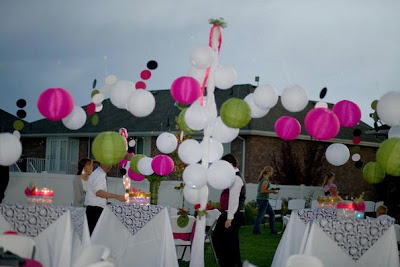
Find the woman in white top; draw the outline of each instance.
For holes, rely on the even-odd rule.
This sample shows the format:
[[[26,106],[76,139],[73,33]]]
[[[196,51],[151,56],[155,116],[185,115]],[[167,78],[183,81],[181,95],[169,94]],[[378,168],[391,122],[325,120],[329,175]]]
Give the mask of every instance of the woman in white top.
[[[78,171],[76,177],[75,177],[73,182],[74,194],[74,200],[73,205],[76,206],[83,206],[84,204],[85,199],[85,195],[87,191],[87,183],[89,176],[93,171],[93,160],[92,160],[88,158],[82,158],[78,163]]]

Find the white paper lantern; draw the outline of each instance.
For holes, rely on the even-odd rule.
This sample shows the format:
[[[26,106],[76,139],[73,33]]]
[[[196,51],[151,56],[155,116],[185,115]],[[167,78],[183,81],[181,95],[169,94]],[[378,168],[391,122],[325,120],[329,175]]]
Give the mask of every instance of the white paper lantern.
[[[194,105],[200,106],[207,107],[207,96],[203,96],[203,105],[201,105],[201,97],[200,97],[194,102],[193,102],[191,106],[196,106]]]
[[[237,74],[235,69],[231,66],[217,66],[215,74],[215,86],[221,90],[225,90],[231,88],[236,82],[237,78]]]
[[[182,161],[183,162],[187,164],[192,164],[196,163],[200,161],[202,156],[202,150],[201,146],[199,142],[193,139],[187,139],[179,145],[178,150],[178,155],[179,157]]]
[[[352,157],[352,161],[356,162],[360,160],[361,159],[361,155],[357,153],[355,154],[353,154]]]
[[[99,112],[103,109],[103,105],[101,102],[100,104],[96,104],[95,107],[95,112]]]
[[[122,109],[126,109],[127,107],[128,101],[130,98],[132,93],[135,89],[134,87],[134,83],[133,83],[129,81],[118,81],[113,87],[111,90],[110,95],[110,99],[112,104],[118,108]]]
[[[209,163],[211,163],[217,160],[220,160],[223,155],[224,149],[222,143],[218,141],[213,138],[210,138],[209,141],[208,151],[207,152],[209,156]],[[205,141],[202,141],[201,144],[202,149],[204,150],[204,146],[203,142]]]
[[[244,99],[245,102],[248,103],[249,106],[251,110],[251,117],[254,118],[261,118],[265,116],[269,111],[271,109],[262,109],[257,106],[254,102],[254,95],[253,93],[249,93]]]
[[[62,119],[62,122],[65,127],[71,130],[77,130],[83,127],[86,121],[87,117],[86,113],[81,106],[74,106],[72,112],[66,117]]]
[[[381,97],[378,102],[376,110],[378,115],[380,119],[388,125],[391,126],[400,126],[400,92],[389,92]]]
[[[155,100],[154,96],[151,92],[144,90],[135,90],[131,95],[128,102],[128,108],[127,108],[134,116],[139,117],[145,117],[151,114],[153,111],[155,107]]]
[[[21,135],[19,131],[18,130],[14,130],[13,133],[13,134],[16,138],[20,139]]]
[[[112,85],[117,82],[118,79],[117,78],[115,75],[110,75],[106,77],[105,80],[106,85]]]
[[[100,91],[104,94],[105,93],[107,93],[111,91],[112,87],[111,85],[104,85]]]
[[[19,139],[15,135],[5,132],[7,133],[0,133],[0,165],[5,166],[9,166],[15,163],[20,157],[22,153],[22,145]]]
[[[202,86],[204,81],[206,70],[204,69],[200,69],[193,66],[192,65],[188,71],[187,76],[193,77],[195,79],[199,82],[200,86]]]
[[[140,159],[137,165],[137,167],[140,173],[143,175],[147,176],[153,174],[154,172],[151,166],[151,161],[152,163],[153,158],[148,157],[144,157]]]
[[[317,108],[328,108],[328,104],[326,102],[320,101],[316,103],[314,107]]]
[[[95,103],[97,105],[102,103],[104,99],[104,94],[100,93],[96,93],[98,94],[94,95],[92,99],[93,103]]]
[[[199,203],[200,200],[199,195],[199,190],[195,188],[191,188],[185,185],[184,190],[183,188],[183,193],[185,200],[186,201],[191,204],[195,205]]]
[[[221,117],[217,117],[217,119],[216,119],[212,130],[212,134],[211,134],[213,138],[222,143],[229,143],[231,142],[238,136],[239,132],[239,128],[232,128],[225,125],[222,120]]]
[[[307,105],[309,101],[308,96],[308,95],[305,89],[297,85],[296,85],[285,88],[282,94],[281,99],[282,104],[285,109],[291,112],[298,112],[304,109]]]
[[[393,138],[395,137],[400,138],[400,126],[393,126],[389,129],[388,134],[388,138]]]
[[[207,170],[205,167],[200,164],[196,163],[197,164],[191,164],[186,167],[183,172],[182,177],[185,184],[185,186],[192,188],[197,188],[198,189],[206,185],[207,181],[207,175],[206,177]]]
[[[325,153],[326,158],[329,163],[335,166],[339,166],[343,165],[349,160],[350,156],[350,152],[347,146],[343,144],[337,143],[335,143],[330,145],[327,149]]]
[[[192,50],[190,57],[191,64],[195,67],[201,69],[205,69],[209,66],[210,66],[212,62],[214,57],[214,53],[212,49],[207,45],[201,45]]]
[[[133,139],[131,140],[130,140],[128,144],[130,148],[131,147],[134,147],[136,145],[136,141]]]
[[[160,152],[166,154],[172,153],[177,147],[178,141],[174,134],[166,132],[164,132],[157,137],[156,144],[157,147]]]
[[[233,166],[228,162],[224,160],[220,160],[213,162],[210,166],[207,171],[207,180],[209,185],[216,189],[222,190],[230,187],[233,183],[236,175]]]
[[[206,106],[195,105],[191,105],[186,111],[184,118],[187,125],[190,129],[197,130],[197,131],[202,130],[208,125],[208,113],[205,107]]]
[[[278,93],[277,95],[276,89],[269,85],[260,85],[255,89],[254,94],[254,102],[256,106],[263,110],[273,108],[276,104],[279,98]]]

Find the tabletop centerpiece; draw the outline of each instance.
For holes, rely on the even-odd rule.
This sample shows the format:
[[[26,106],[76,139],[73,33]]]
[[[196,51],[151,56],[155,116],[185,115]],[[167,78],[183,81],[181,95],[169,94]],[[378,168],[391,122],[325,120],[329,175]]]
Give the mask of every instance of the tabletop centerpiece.
[[[32,181],[25,189],[24,192],[27,198],[27,203],[32,204],[53,204],[54,194],[53,190],[49,188],[43,187],[45,188],[38,189]]]
[[[365,203],[363,199],[364,195],[364,191],[360,196],[351,200],[345,200],[338,202],[336,206],[337,214],[338,218],[341,219],[360,219],[364,218],[365,207]]]
[[[129,203],[135,205],[150,205],[150,199],[151,195],[150,192],[142,192],[140,188],[136,188],[132,187],[129,192]]]

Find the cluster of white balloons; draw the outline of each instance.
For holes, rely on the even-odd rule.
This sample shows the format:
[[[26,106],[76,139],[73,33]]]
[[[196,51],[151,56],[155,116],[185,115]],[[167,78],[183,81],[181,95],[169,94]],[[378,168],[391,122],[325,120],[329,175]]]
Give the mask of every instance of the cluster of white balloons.
[[[5,132],[6,133],[0,133],[0,165],[5,166],[9,166],[14,164],[20,157],[22,153],[22,145],[20,139],[20,135],[19,131],[14,131],[14,134],[9,133]]]

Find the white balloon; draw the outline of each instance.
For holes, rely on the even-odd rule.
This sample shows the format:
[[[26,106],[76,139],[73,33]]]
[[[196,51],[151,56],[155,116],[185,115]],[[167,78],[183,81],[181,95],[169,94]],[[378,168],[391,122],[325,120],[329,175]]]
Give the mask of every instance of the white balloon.
[[[335,143],[330,145],[327,149],[325,153],[326,158],[329,163],[335,166],[339,166],[343,165],[349,160],[350,156],[350,152],[347,146],[343,144],[337,143]]]
[[[236,82],[237,78],[237,74],[235,69],[231,66],[217,66],[215,74],[215,86],[221,90],[225,90],[231,88]]]
[[[97,104],[101,104],[103,102],[104,98],[104,94],[100,93],[96,93],[98,94],[94,95],[92,99],[93,103],[95,103],[97,106]]]
[[[202,86],[204,81],[206,70],[204,69],[200,69],[193,66],[191,66],[189,70],[187,75],[194,78],[199,82],[200,86]]]
[[[184,189],[183,190],[184,197],[187,202],[194,205],[198,204],[200,200],[199,195],[199,190],[197,189],[191,188],[185,185]]]
[[[254,118],[261,118],[265,116],[269,111],[271,109],[262,109],[257,106],[254,102],[254,93],[249,93],[244,99],[245,102],[248,103],[249,106],[251,110],[251,117]]]
[[[216,189],[222,190],[228,188],[234,183],[235,177],[236,176],[235,171],[232,165],[228,162],[224,160],[220,160],[213,162],[210,166],[207,171],[207,180],[209,185]]]
[[[111,91],[112,87],[111,85],[104,85],[100,91],[100,92],[105,93],[107,93]]]
[[[117,77],[114,75],[110,75],[106,77],[105,81],[106,85],[111,85],[117,82]]]
[[[201,45],[192,50],[190,57],[191,64],[195,67],[201,69],[205,69],[209,66],[210,66],[212,62],[214,57],[214,53],[212,49],[207,45]]]
[[[328,104],[326,102],[320,101],[316,103],[314,107],[315,108],[328,108]]]
[[[377,114],[381,120],[390,126],[400,126],[400,92],[393,92],[395,91],[387,93],[380,98],[377,104],[377,109],[376,107]]]
[[[254,94],[254,102],[257,107],[263,110],[273,108],[276,104],[279,98],[275,88],[269,85],[260,85],[255,89]]]
[[[308,95],[305,89],[297,85],[296,85],[285,88],[282,94],[281,99],[282,104],[285,109],[291,112],[298,112],[304,109],[307,105],[309,101],[308,96]]]
[[[22,153],[22,145],[19,139],[15,135],[5,132],[7,133],[0,133],[0,165],[5,166],[9,166],[15,163],[20,157]]]
[[[210,138],[209,141],[209,145],[207,153],[208,153],[209,157],[208,161],[211,163],[217,160],[220,160],[223,155],[224,150],[223,147],[222,143],[218,141],[213,138]],[[204,145],[202,140],[201,145],[201,146],[204,151]]]
[[[125,109],[127,108],[128,100],[129,100],[132,93],[135,89],[134,85],[135,84],[130,81],[118,81],[111,90],[110,95],[110,99],[113,105],[121,109]]]
[[[138,169],[141,174],[147,176],[153,174],[154,172],[151,166],[151,161],[152,163],[153,158],[148,157],[144,157],[140,159],[137,166]]]
[[[72,112],[66,117],[62,119],[62,123],[63,123],[65,127],[71,130],[77,130],[83,127],[86,121],[87,117],[86,113],[81,106],[74,106]]]
[[[187,125],[190,129],[197,130],[197,131],[202,130],[208,125],[208,113],[205,107],[206,106],[195,105],[191,105],[186,111],[184,118]]]
[[[95,107],[95,112],[99,112],[103,109],[103,105],[101,102],[100,104],[96,104]]]
[[[151,92],[144,90],[134,90],[129,99],[128,104],[128,108],[127,108],[134,116],[139,117],[145,117],[151,114],[153,111],[155,107],[155,100],[154,96]]]
[[[134,147],[136,143],[137,142],[133,139],[131,140],[130,140],[128,144],[130,148],[131,147]]]
[[[395,137],[400,138],[400,126],[393,126],[389,129],[388,134],[388,138],[393,138]]]
[[[193,139],[188,139],[183,142],[182,142],[178,148],[178,155],[179,157],[182,161],[183,162],[187,164],[192,164],[196,163],[200,161],[202,156],[202,150],[201,146],[199,142]]]
[[[13,135],[19,139],[20,139],[21,135],[19,131],[18,130],[14,130],[13,133]]]
[[[356,162],[360,160],[361,159],[361,155],[357,153],[352,155],[352,160]]]
[[[211,134],[214,139],[222,143],[229,143],[231,142],[238,136],[239,132],[239,128],[232,128],[225,125],[222,120],[221,117],[217,117],[217,118],[212,129],[212,134]]]
[[[177,148],[178,142],[178,141],[174,134],[166,132],[164,132],[157,137],[156,141],[156,145],[158,149],[161,153],[168,154],[173,152]]]
[[[184,182],[186,186],[193,189],[196,188],[198,189],[206,185],[207,181],[207,175],[206,177],[207,170],[205,167],[200,164],[196,163],[197,164],[191,164],[186,167],[183,172],[182,177]]]

